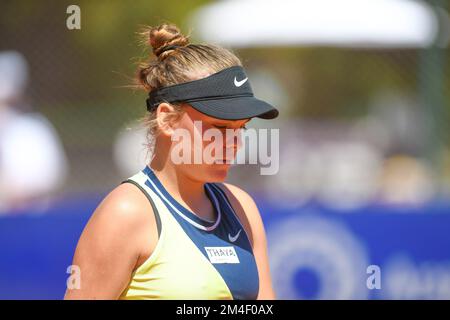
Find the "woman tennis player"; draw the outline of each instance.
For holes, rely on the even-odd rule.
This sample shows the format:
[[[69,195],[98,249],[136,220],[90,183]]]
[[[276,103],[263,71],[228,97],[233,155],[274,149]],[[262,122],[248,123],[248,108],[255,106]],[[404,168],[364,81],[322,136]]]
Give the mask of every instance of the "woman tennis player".
[[[178,129],[189,133],[193,143],[182,151],[187,154],[196,153],[194,136],[199,133],[195,122],[202,124],[200,134],[209,129],[241,131],[252,117],[271,119],[277,117],[278,111],[273,106],[254,97],[248,78],[238,58],[228,50],[215,45],[203,44],[189,44],[188,38],[182,35],[175,25],[165,24],[147,29],[146,36],[156,58],[139,69],[139,82],[148,91],[146,123],[150,134],[154,138],[153,157],[143,170],[124,181],[106,196],[92,215],[79,240],[74,257],[73,265],[79,266],[81,283],[79,289],[67,289],[65,299],[275,299],[269,269],[265,231],[257,206],[248,194],[236,186],[223,182],[239,144],[239,138],[225,145],[231,152],[232,158],[227,158],[225,147],[221,161],[210,163],[175,163],[172,158],[176,143],[173,138]],[[204,149],[212,142],[202,141],[199,148]]]

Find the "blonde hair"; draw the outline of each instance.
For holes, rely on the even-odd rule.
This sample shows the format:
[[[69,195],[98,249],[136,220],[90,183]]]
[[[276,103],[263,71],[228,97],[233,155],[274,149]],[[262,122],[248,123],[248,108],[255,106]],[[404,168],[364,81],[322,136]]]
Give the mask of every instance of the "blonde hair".
[[[150,60],[143,63],[139,66],[137,75],[138,85],[148,92],[166,86],[173,85],[199,79],[194,77],[197,74],[212,74],[236,65],[243,66],[240,60],[232,51],[213,44],[189,44],[189,37],[182,34],[177,26],[165,23],[154,27],[147,26],[142,29],[140,34],[144,42],[152,48],[153,56]],[[158,133],[157,129],[156,110],[146,114],[141,120],[142,125],[147,129],[147,141],[149,149],[153,149],[153,144]],[[184,113],[183,107],[177,103],[171,103],[175,111],[169,118],[176,120]],[[177,46],[166,50],[168,46]]]

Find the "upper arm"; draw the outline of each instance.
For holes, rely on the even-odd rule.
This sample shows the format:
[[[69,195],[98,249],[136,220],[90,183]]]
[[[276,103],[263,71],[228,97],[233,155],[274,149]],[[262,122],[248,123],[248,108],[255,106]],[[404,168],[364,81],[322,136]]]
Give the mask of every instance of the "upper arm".
[[[224,187],[222,188],[225,192],[249,237],[257,265],[259,276],[260,288],[257,299],[275,299],[275,294],[273,290],[271,278],[267,248],[267,240],[264,225],[260,213],[256,204],[250,195],[241,189],[233,185],[227,183],[223,183]]]
[[[65,299],[117,299],[128,283],[140,254],[139,243],[143,243],[140,238],[143,233],[145,225],[142,207],[143,200],[141,195],[129,184],[122,184],[114,190],[102,201],[93,214],[82,233],[75,252],[73,263],[80,271],[80,289],[67,289]],[[144,210],[151,210],[150,205]]]

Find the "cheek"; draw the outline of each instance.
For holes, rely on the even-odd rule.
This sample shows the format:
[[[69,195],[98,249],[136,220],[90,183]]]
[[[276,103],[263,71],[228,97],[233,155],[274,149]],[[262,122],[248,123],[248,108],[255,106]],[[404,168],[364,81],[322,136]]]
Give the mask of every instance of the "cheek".
[[[226,130],[219,130],[212,125],[206,122],[199,123],[195,123],[188,119],[180,119],[176,129],[184,130],[183,141],[189,140],[189,144],[181,144],[181,148],[177,146],[177,155],[185,156],[189,159],[191,164],[185,163],[186,167],[186,174],[195,176],[200,179],[204,179],[219,178],[224,176],[229,166],[219,163],[212,164],[211,162],[218,161],[222,162],[222,160],[231,161],[236,157],[237,149],[240,144],[242,130],[235,131],[235,135],[231,134],[227,134]],[[174,143],[179,145],[180,141]]]
[[[222,146],[224,149],[229,148],[239,148],[242,144],[242,130],[238,129],[229,132],[229,131],[224,129],[220,130],[212,126],[206,126],[202,131],[202,136],[205,137],[203,144],[205,146],[209,145],[213,142],[217,147]],[[205,135],[209,128],[213,130],[210,133]]]
[[[224,140],[223,138],[224,146],[225,148],[230,149],[237,149],[241,147],[242,143],[242,130],[238,129],[233,131],[232,131],[227,134],[224,134]]]
[[[188,113],[184,113],[175,124],[174,127],[176,129],[182,129],[190,131],[194,130],[192,129],[193,125],[192,121],[187,114]]]
[[[190,140],[192,147],[195,140],[202,136],[202,132],[200,132],[200,128],[195,126],[191,119],[185,114],[177,123],[176,127],[175,125],[175,130],[179,130],[179,135],[186,139]]]

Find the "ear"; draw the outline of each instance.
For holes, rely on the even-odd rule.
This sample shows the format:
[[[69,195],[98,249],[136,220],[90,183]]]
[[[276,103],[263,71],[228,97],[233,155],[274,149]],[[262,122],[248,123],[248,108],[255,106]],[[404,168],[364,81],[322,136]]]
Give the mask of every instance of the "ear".
[[[158,126],[158,129],[160,133],[167,136],[171,136],[173,133],[173,121],[175,110],[173,106],[167,103],[160,103],[158,107],[157,106],[156,118]]]

